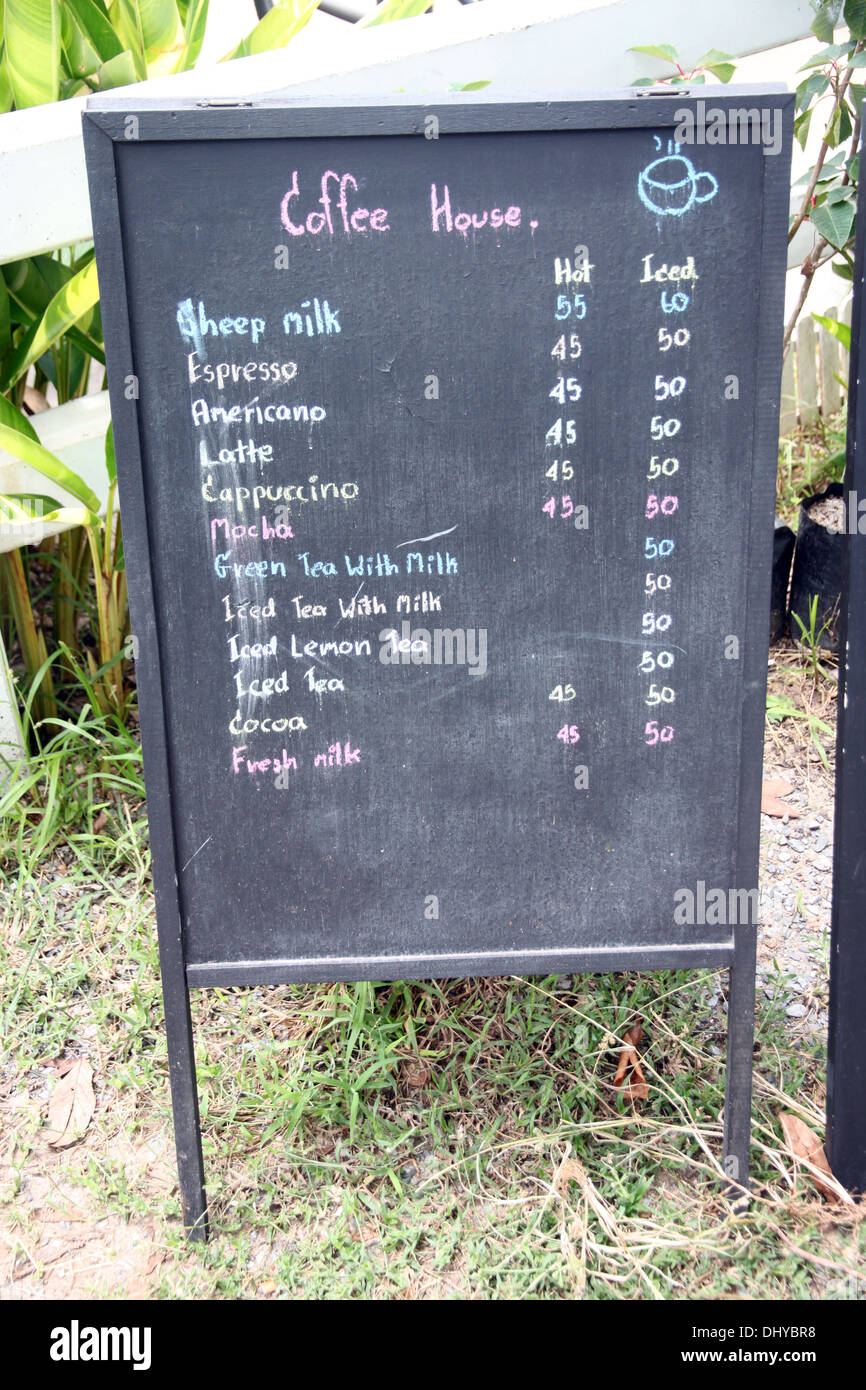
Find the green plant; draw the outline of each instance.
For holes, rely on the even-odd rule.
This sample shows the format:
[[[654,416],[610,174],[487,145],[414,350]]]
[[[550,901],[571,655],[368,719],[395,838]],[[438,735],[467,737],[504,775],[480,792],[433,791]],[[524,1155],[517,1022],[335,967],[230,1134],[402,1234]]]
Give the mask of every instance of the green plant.
[[[35,724],[56,718],[65,689],[79,705],[83,694],[77,675],[84,669],[102,712],[125,708],[124,657],[128,636],[126,582],[111,438],[107,440],[108,503],[101,517],[99,499],[83,480],[40,444],[29,415],[45,407],[52,388],[60,405],[88,392],[94,368],[105,369],[94,250],[90,244],[0,265],[0,446],[45,478],[44,490],[0,496],[0,524],[7,540],[21,536],[21,545],[0,554],[0,612],[9,615],[3,635],[10,646],[15,638],[26,677],[27,707]],[[208,0],[40,0],[0,0],[0,112],[98,91],[193,66],[200,54],[208,16]],[[225,58],[231,59],[282,46],[307,24],[320,0],[281,0]],[[38,527],[59,533],[35,546],[28,543]],[[53,493],[54,488],[71,495],[74,503],[64,506]]]
[[[804,623],[797,613],[791,613],[800,630],[800,643],[807,652],[810,673],[815,681],[820,676],[828,677],[828,673],[819,660],[821,652],[821,637],[832,630],[835,614],[831,614],[818,628],[817,621],[817,613],[819,598],[817,594],[810,597],[808,623]]]
[[[676,71],[668,76],[660,78],[642,77],[635,79],[634,85],[700,85],[706,83],[706,74],[710,73],[723,83],[728,83],[735,72],[735,61],[732,55],[711,48],[690,68],[684,68],[680,63],[678,50],[671,44],[633,45],[628,51],[643,54],[663,61],[671,65]]]
[[[788,697],[768,692],[766,704],[766,719],[773,723],[780,723],[789,718],[797,719],[806,721],[812,742],[825,767],[829,772],[829,762],[820,735],[832,740],[835,732],[831,726],[810,711],[800,708]]]

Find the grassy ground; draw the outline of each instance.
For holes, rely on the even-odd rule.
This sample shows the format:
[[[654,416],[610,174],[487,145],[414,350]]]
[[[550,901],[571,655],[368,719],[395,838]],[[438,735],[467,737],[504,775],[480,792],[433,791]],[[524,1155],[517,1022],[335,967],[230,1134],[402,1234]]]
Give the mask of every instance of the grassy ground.
[[[724,972],[212,990],[193,995],[203,1132],[214,1238],[207,1246],[187,1246],[180,1225],[140,762],[135,737],[85,704],[54,736],[33,777],[0,802],[3,930],[0,948],[4,1042],[0,1085],[0,1295],[6,1299],[75,1296],[183,1298],[848,1299],[866,1295],[866,1230],[860,1208],[822,1196],[786,1149],[779,1117],[792,1114],[823,1135],[824,1037],[789,1027],[785,973],[759,995],[756,1038],[752,1200],[736,1213],[721,1197],[721,1116],[724,1080]],[[772,738],[790,737],[792,759],[832,747],[832,689],[790,652],[770,679],[778,707]],[[93,1071],[94,1105],[76,1142],[55,1149],[46,1140],[46,1116],[62,1071],[78,1057]],[[792,445],[780,503],[810,489],[832,451],[826,441],[798,438]],[[639,1019],[649,1097],[631,1102],[612,1084],[625,1033]]]

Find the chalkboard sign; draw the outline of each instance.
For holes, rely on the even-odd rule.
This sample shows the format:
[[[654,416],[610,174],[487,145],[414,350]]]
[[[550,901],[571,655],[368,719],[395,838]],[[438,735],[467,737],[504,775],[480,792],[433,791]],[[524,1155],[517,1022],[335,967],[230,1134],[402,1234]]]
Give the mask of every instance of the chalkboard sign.
[[[273,101],[222,106],[93,100],[84,119],[133,617],[161,941],[194,985],[732,964],[746,899],[756,885],[792,97],[740,89],[703,103],[683,91],[533,104],[469,98],[336,108]]]

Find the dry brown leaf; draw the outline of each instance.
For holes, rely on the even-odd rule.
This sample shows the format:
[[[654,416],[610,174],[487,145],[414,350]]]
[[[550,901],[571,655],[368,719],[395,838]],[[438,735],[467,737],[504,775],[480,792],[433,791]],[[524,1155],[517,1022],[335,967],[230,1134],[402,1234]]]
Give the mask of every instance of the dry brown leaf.
[[[45,1069],[51,1069],[60,1077],[66,1074],[72,1067],[75,1064],[76,1058],[48,1058],[38,1061],[36,1065]]]
[[[805,1170],[812,1183],[829,1201],[839,1202],[844,1200],[836,1185],[829,1185],[821,1180],[820,1173],[824,1173],[835,1184],[834,1178],[819,1138],[799,1117],[784,1112],[780,1117],[784,1137],[789,1151],[795,1159],[802,1160],[809,1166]]]
[[[414,1088],[420,1088],[426,1085],[430,1079],[431,1073],[430,1067],[425,1063],[419,1060],[407,1062],[403,1069],[403,1077],[407,1085]]]
[[[49,1127],[46,1137],[48,1144],[55,1148],[65,1147],[75,1142],[83,1135],[90,1123],[94,1112],[95,1100],[92,1085],[92,1070],[89,1063],[83,1058],[77,1058],[69,1070],[58,1082],[49,1101],[48,1115]]]
[[[105,810],[101,810],[94,820],[92,828],[93,833],[97,833],[103,829],[107,823],[108,819],[107,814]]]
[[[649,1087],[641,1067],[636,1049],[643,1037],[642,1022],[639,1020],[624,1033],[624,1045],[621,1051],[618,1066],[613,1082],[614,1086],[622,1090],[622,1094],[629,1100],[647,1100],[649,1092]]]
[[[277,1286],[276,1281],[270,1280],[259,1285],[258,1290],[258,1294],[263,1297],[267,1297],[276,1292]]]
[[[788,794],[794,789],[790,784],[782,779],[769,779],[762,782],[762,801],[761,810],[763,814],[781,818],[787,815],[792,818],[800,818],[802,813],[797,809],[782,802],[779,798]]]

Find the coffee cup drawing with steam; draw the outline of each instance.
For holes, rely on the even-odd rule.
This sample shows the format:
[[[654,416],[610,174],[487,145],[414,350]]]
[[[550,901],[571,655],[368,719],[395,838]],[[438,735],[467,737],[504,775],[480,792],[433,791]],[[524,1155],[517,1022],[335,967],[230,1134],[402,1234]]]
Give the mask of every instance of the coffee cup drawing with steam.
[[[697,172],[689,159],[680,154],[666,154],[656,159],[641,172],[638,181],[638,191],[641,201],[647,209],[658,215],[682,216],[696,204],[707,202],[718,193],[718,183],[715,177],[707,172]]]

